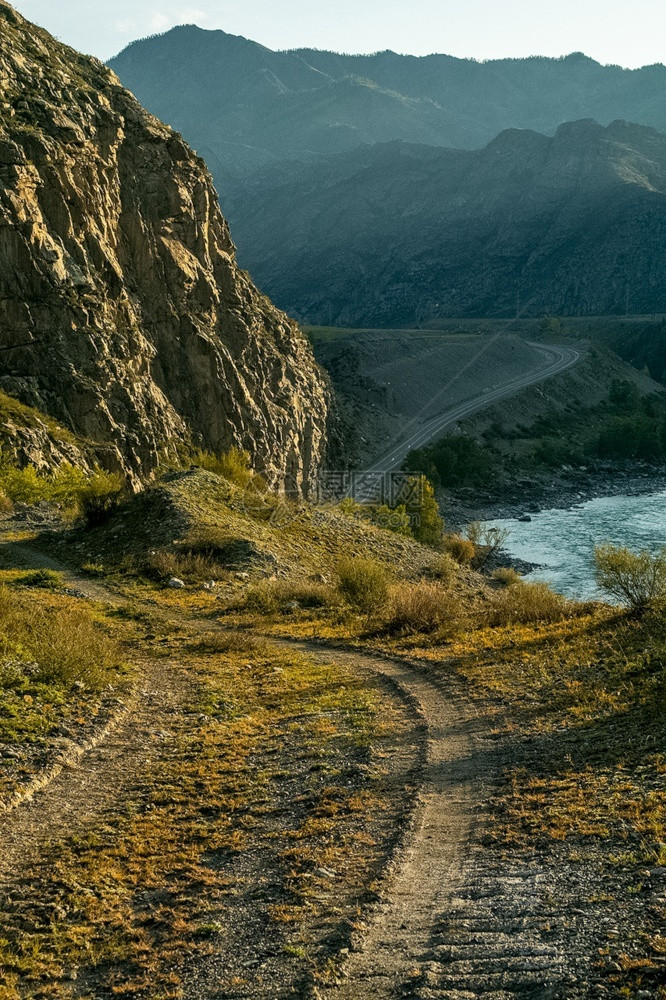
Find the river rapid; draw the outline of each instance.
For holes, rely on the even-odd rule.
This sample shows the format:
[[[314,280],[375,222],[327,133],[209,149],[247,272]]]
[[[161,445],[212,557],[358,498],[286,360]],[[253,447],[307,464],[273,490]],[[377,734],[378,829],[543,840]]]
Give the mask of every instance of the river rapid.
[[[608,542],[630,548],[655,550],[666,545],[666,490],[643,495],[602,497],[585,502],[568,509],[550,509],[531,515],[531,521],[524,522],[513,519],[502,519],[485,522],[488,526],[508,529],[510,534],[504,546],[505,551],[514,558],[538,565],[525,579],[550,583],[553,588],[569,597],[584,600],[603,597],[596,585],[594,574],[594,545]]]

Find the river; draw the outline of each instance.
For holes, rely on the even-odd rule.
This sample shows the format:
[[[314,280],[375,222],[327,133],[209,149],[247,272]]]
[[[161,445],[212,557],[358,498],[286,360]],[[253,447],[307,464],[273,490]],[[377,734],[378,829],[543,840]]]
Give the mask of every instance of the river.
[[[503,548],[512,556],[540,566],[525,579],[545,581],[567,596],[581,600],[602,597],[596,585],[594,574],[594,545],[606,542],[631,548],[655,550],[666,545],[666,491],[646,495],[605,497],[592,500],[569,509],[551,509],[533,515],[530,522],[505,519],[486,522],[488,526],[508,529],[511,533]]]

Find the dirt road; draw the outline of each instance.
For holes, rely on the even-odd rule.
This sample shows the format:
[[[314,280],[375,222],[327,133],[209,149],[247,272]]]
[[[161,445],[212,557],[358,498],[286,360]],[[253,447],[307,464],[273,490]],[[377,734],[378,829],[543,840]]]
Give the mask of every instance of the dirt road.
[[[553,904],[560,873],[536,857],[527,864],[482,846],[489,801],[504,763],[496,741],[442,671],[426,671],[406,660],[310,643],[282,640],[284,644],[328,664],[340,664],[360,674],[380,674],[420,716],[427,744],[417,805],[404,839],[386,868],[375,907],[363,913],[352,951],[342,964],[340,976],[325,989],[312,988],[298,996],[321,996],[336,1000],[426,1000],[437,998],[451,1000],[588,997],[585,961],[593,949],[575,952],[566,943],[576,931],[570,914]],[[0,899],[18,908],[26,879],[33,878],[43,848],[63,835],[83,838],[111,820],[115,810],[133,800],[136,779],[149,767],[159,767],[170,741],[170,732],[188,696],[188,683],[178,664],[162,660],[158,667],[148,665],[122,719],[109,735],[34,795],[0,818]],[[183,980],[183,995],[203,999],[223,995],[194,973]],[[279,991],[271,994],[258,985],[232,995],[254,998],[288,996]],[[43,557],[22,547],[25,559],[38,566]],[[220,959],[235,943],[220,938]],[[102,585],[95,585],[95,597],[100,598]],[[86,584],[69,574],[70,582]],[[49,558],[49,567],[60,568]]]
[[[421,423],[417,415],[404,429],[401,439],[368,469],[370,473],[394,471],[400,467],[410,451],[424,446],[440,437],[445,430],[460,420],[500,400],[513,395],[523,389],[552,377],[575,365],[580,359],[580,352],[570,348],[541,344],[529,344],[532,348],[537,349],[543,358],[543,365],[532,372],[497,386],[490,386],[482,392]],[[433,405],[430,399],[424,407],[424,411]]]

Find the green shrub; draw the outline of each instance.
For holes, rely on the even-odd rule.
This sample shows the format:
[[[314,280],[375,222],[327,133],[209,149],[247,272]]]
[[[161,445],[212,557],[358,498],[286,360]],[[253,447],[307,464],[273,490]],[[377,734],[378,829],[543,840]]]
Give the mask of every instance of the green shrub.
[[[119,496],[123,490],[123,480],[119,475],[96,469],[90,473],[66,463],[52,474],[40,473],[32,465],[22,469],[6,464],[0,466],[0,491],[13,504],[18,503],[33,505],[42,502],[58,504],[68,511],[86,513],[87,509],[91,510],[96,506],[108,508],[111,498]]]
[[[233,447],[219,455],[214,455],[208,452],[200,451],[196,453],[193,460],[194,464],[218,475],[230,482],[242,488],[247,486],[253,480],[257,480],[251,466],[251,457],[249,452]]]
[[[12,514],[14,509],[14,505],[3,489],[0,489],[0,517],[4,516],[8,516]]]
[[[492,574],[492,579],[502,586],[512,586],[521,582],[521,577],[514,568],[507,567],[498,567]]]
[[[436,580],[446,586],[453,582],[459,569],[459,565],[450,554],[444,553],[427,568],[427,576],[431,579]]]
[[[382,565],[372,560],[356,557],[342,560],[337,568],[338,580],[338,590],[346,602],[363,613],[370,614],[377,613],[386,608],[389,595],[389,575]]]
[[[451,534],[445,536],[442,543],[444,551],[460,565],[469,565],[475,557],[476,551],[474,544],[470,539],[464,538],[458,534]]]
[[[370,512],[370,520],[374,525],[401,535],[412,536],[412,529],[411,520],[405,505],[401,504],[394,508],[391,507],[386,504],[382,504],[375,507],[369,508]]]
[[[77,505],[88,527],[97,527],[107,522],[119,509],[128,497],[125,483],[119,474],[106,473],[96,469],[87,479],[78,496]]]
[[[596,578],[599,585],[607,594],[618,599],[625,605],[635,611],[643,611],[657,602],[666,598],[666,547],[653,553],[648,551],[634,552],[625,547],[617,547],[610,545],[602,545],[595,548],[595,558]]]
[[[434,548],[441,548],[444,529],[444,522],[439,512],[439,506],[436,499],[434,488],[424,475],[414,481],[416,488],[416,499],[406,506],[413,526],[412,532],[417,541]]]
[[[440,630],[444,625],[458,619],[460,611],[458,603],[448,591],[439,584],[422,581],[418,583],[410,583],[402,584],[391,589],[387,615],[383,625],[385,631],[392,634],[431,633]]]
[[[520,582],[509,586],[494,595],[492,607],[489,613],[490,624],[494,626],[502,626],[520,624],[536,624],[560,621],[570,613],[571,605],[563,596],[553,591],[549,585],[541,582],[529,583]]]
[[[81,565],[80,570],[82,573],[89,577],[102,578],[106,576],[106,570],[104,566],[99,563],[88,562]]]
[[[62,587],[63,583],[62,577],[60,573],[47,569],[38,569],[27,574],[17,580],[18,584],[26,587],[56,590]]]

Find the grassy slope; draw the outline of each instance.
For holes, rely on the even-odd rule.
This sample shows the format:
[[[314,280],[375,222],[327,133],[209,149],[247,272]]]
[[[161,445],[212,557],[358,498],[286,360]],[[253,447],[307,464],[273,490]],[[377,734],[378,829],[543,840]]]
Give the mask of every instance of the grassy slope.
[[[664,685],[666,634],[659,613],[637,620],[599,604],[573,609],[549,622],[508,623],[496,614],[503,594],[465,570],[439,593],[452,612],[439,628],[427,633],[389,635],[381,626],[384,608],[367,617],[332,601],[326,606],[262,614],[242,602],[249,582],[260,583],[277,570],[288,584],[332,574],[337,558],[354,550],[393,566],[397,577],[418,578],[428,560],[421,547],[331,512],[268,502],[275,519],[246,502],[243,493],[205,473],[196,472],[165,482],[94,534],[69,533],[53,548],[80,564],[98,557],[97,571],[130,604],[124,617],[113,619],[144,656],[176,659],[186,681],[186,709],[171,721],[176,737],[169,759],[142,777],[139,800],[151,808],[119,810],[114,827],[79,844],[67,839],[55,845],[45,868],[35,872],[27,905],[41,931],[8,928],[9,991],[35,974],[45,997],[69,995],[58,970],[83,966],[95,980],[98,997],[111,988],[140,997],[149,978],[154,996],[177,996],[182,954],[205,963],[205,952],[222,948],[221,927],[241,928],[252,906],[266,915],[261,946],[282,956],[269,961],[267,973],[292,986],[312,974],[325,977],[339,920],[356,912],[352,902],[375,878],[389,847],[391,827],[403,814],[382,762],[410,723],[381,689],[336,668],[324,671],[305,657],[234,635],[240,630],[301,637],[319,636],[407,656],[454,684],[496,735],[504,763],[502,782],[494,792],[487,850],[495,858],[530,859],[567,876],[555,907],[588,909],[588,921],[597,929],[610,919],[615,928],[597,958],[611,996],[664,995],[659,985],[666,949],[663,900],[655,887],[666,862],[666,692]],[[172,591],[143,570],[151,552],[163,550],[177,560],[185,557],[174,541],[213,528],[227,537],[252,543],[250,560],[220,572],[215,590],[204,590],[201,583],[220,565],[200,565],[184,590]],[[80,916],[43,926],[43,907],[55,899]],[[224,989],[248,988],[248,968],[237,962]],[[269,888],[257,904],[250,894],[269,870]],[[221,869],[208,865],[210,849],[229,859]],[[154,896],[156,903],[149,908],[137,902]],[[95,895],[82,901],[81,884]],[[284,809],[285,794],[298,808]],[[340,780],[352,768],[353,781]]]

